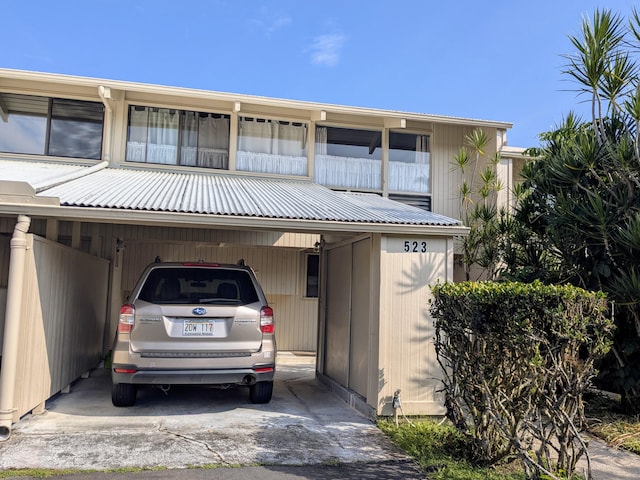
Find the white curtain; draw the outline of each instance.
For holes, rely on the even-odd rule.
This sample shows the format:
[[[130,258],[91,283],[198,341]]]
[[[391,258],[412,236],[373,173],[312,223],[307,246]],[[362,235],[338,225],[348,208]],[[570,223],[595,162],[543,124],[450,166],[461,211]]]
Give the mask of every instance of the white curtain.
[[[316,127],[316,134],[315,153],[321,155],[327,155],[327,129],[324,127]]]
[[[426,193],[430,193],[430,159],[428,149],[428,137],[425,135],[416,135],[416,142],[415,159],[414,163],[389,161],[389,190],[393,192]]]
[[[237,170],[265,173],[269,173],[285,175],[296,175],[303,176],[307,175],[307,157],[286,156],[264,153],[241,151],[237,151],[236,166]]]
[[[293,175],[307,175],[307,160],[306,145],[307,129],[306,125],[294,125],[271,120],[259,121],[252,119],[241,119],[239,125],[238,150],[236,162],[236,169],[245,171]]]
[[[131,120],[129,140],[127,147],[127,160],[152,163],[177,164],[177,152],[179,117],[178,110],[144,108],[146,109],[139,109],[131,107]]]
[[[348,188],[381,189],[381,161],[375,159],[327,155],[327,129],[323,127],[316,127],[315,160],[315,182],[327,186]]]
[[[181,153],[181,164],[185,165],[221,169],[228,169],[229,127],[229,118],[216,118],[211,115],[202,115],[196,112],[187,112],[183,123]]]
[[[179,119],[179,115],[176,110],[162,109],[151,109],[149,113],[148,145],[147,156],[147,162],[153,163],[172,164],[177,164],[177,152]]]
[[[188,111],[183,113],[183,123],[181,133],[181,165],[196,166],[197,164],[198,130],[198,124],[197,113]]]
[[[335,187],[373,189],[381,189],[381,161],[362,158],[348,157],[328,155],[316,155],[315,160],[315,182],[324,185]]]

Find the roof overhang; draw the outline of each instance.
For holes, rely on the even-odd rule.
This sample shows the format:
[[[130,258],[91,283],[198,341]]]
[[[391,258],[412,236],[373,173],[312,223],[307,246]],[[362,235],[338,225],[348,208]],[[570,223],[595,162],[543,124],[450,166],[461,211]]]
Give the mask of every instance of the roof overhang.
[[[208,215],[192,213],[128,210],[47,205],[35,203],[6,203],[0,198],[0,215],[26,215],[38,218],[48,218],[60,220],[95,223],[126,224],[172,227],[283,231],[303,233],[372,233],[406,235],[463,236],[467,234],[469,229],[463,226],[425,225],[404,225],[361,222],[348,222],[269,218],[220,215]]]
[[[37,161],[0,159],[0,215],[27,215],[40,218],[82,222],[204,228],[262,230],[319,233],[387,233],[419,235],[464,235],[469,231],[460,221],[372,194],[335,191],[307,180],[224,174],[217,172],[187,172],[170,170],[110,168],[103,162],[90,166]]]
[[[101,101],[99,94],[100,88],[108,88],[114,99],[122,96],[131,101],[139,101],[152,97],[166,101],[172,98],[191,103],[213,102],[229,112],[252,114],[257,112],[286,111],[291,118],[295,117],[330,123],[347,119],[355,125],[373,122],[389,128],[405,128],[411,122],[494,128],[508,130],[514,125],[508,122],[400,111],[348,106],[232,93],[104,79],[0,68],[0,86],[13,90],[40,91],[45,95],[57,91],[60,96],[73,93],[93,96],[96,100]]]

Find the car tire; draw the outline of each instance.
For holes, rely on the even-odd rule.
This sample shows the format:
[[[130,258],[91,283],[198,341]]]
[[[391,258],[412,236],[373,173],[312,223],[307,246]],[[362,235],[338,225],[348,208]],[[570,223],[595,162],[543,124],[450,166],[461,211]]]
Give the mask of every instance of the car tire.
[[[129,384],[118,383],[116,384],[112,384],[112,402],[114,406],[119,407],[126,407],[131,406],[135,404],[137,394],[137,390],[135,385]]]
[[[272,397],[273,387],[273,381],[262,381],[250,386],[250,402],[257,404],[262,404],[269,403]]]

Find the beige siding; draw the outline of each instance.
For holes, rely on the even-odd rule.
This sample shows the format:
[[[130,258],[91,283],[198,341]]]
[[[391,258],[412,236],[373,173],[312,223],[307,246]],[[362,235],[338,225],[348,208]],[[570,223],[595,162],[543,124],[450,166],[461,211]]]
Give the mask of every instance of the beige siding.
[[[19,356],[17,365],[14,420],[42,403],[51,396],[65,387],[82,374],[97,366],[103,354],[103,338],[105,325],[108,278],[108,262],[28,234],[29,246],[26,257],[19,341]]]
[[[243,258],[255,270],[276,313],[278,347],[283,350],[315,351],[317,347],[317,299],[304,298],[304,257],[302,252],[313,249],[320,235],[283,232],[268,232],[229,230],[172,228],[130,225],[82,223],[81,229],[80,249],[110,260],[115,260],[116,242],[119,238],[124,248],[118,261],[113,262],[108,334],[105,338],[105,349],[110,348],[117,323],[119,308],[133,287],[141,270],[158,256],[163,260],[203,260],[234,263]],[[58,222],[59,241],[67,245],[72,245],[73,222]],[[3,264],[5,258],[0,247],[0,287],[5,286],[8,266]],[[16,219],[7,217],[0,220],[1,231],[12,232]],[[47,223],[34,221],[31,232],[45,234]]]
[[[352,247],[348,244],[327,251],[326,298],[327,307],[325,323],[325,358],[324,373],[343,386],[348,386],[349,376],[350,323],[351,301]]]
[[[371,293],[369,288],[371,277],[370,259],[371,255],[371,242],[369,238],[353,244],[352,283],[351,287],[352,295],[352,303],[350,337],[349,380],[348,387],[366,398],[367,394],[369,362],[370,338],[369,334],[371,318],[370,312],[371,306],[370,299]]]
[[[403,409],[406,414],[440,415],[444,413],[442,398],[437,391],[441,386],[438,377],[439,367],[436,358],[433,340],[435,332],[428,304],[431,293],[429,285],[439,281],[452,280],[452,254],[451,241],[443,238],[407,238],[383,237],[381,258],[380,313],[380,388],[377,412],[388,415],[393,413],[390,403],[395,390],[400,390]],[[418,242],[418,252],[404,252],[404,241]],[[422,246],[423,240],[425,244],[424,254]],[[409,243],[411,251],[414,243]]]
[[[458,171],[453,169],[452,162],[462,146],[464,146],[464,137],[472,132],[473,128],[455,125],[435,125],[432,141],[432,152],[431,157],[432,167],[432,210],[436,213],[458,219],[460,218],[458,193],[461,182],[461,176]],[[489,158],[496,154],[497,149],[495,141],[488,146],[486,154]],[[484,127],[484,131],[492,138],[496,138],[496,129]],[[479,170],[485,165],[478,165]]]
[[[325,322],[326,327],[325,336],[326,341],[324,354],[325,362],[323,372],[334,380],[368,400],[371,393],[370,382],[378,376],[372,376],[372,370],[377,372],[375,361],[376,357],[371,355],[371,345],[373,328],[377,325],[374,314],[377,310],[377,296],[371,293],[370,286],[374,275],[372,257],[372,238],[365,238],[358,241],[337,246],[327,250],[326,289],[326,298],[327,310]],[[371,405],[375,407],[375,393]]]
[[[114,238],[121,238],[126,242],[130,240],[151,240],[196,242],[200,242],[204,245],[231,245],[266,246],[300,248],[312,248],[319,239],[319,235],[282,232],[271,232],[207,229],[173,228],[128,225],[114,225],[105,224],[100,225],[99,234],[105,239],[107,244]],[[84,223],[82,227],[82,236],[89,238],[94,232],[91,225]],[[61,234],[71,235],[71,222],[61,222]]]

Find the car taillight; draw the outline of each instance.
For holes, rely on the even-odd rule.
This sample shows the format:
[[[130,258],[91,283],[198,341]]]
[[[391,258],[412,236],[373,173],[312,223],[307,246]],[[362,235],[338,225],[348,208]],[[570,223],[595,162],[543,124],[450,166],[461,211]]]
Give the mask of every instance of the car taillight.
[[[114,368],[114,372],[116,373],[131,374],[135,373],[138,371],[135,369],[115,368]]]
[[[275,330],[274,328],[273,313],[273,309],[267,306],[261,307],[260,316],[260,328],[263,333],[269,334],[273,334]]]
[[[133,328],[135,320],[135,308],[131,304],[126,304],[121,307],[120,311],[118,327],[118,333],[130,333]]]

